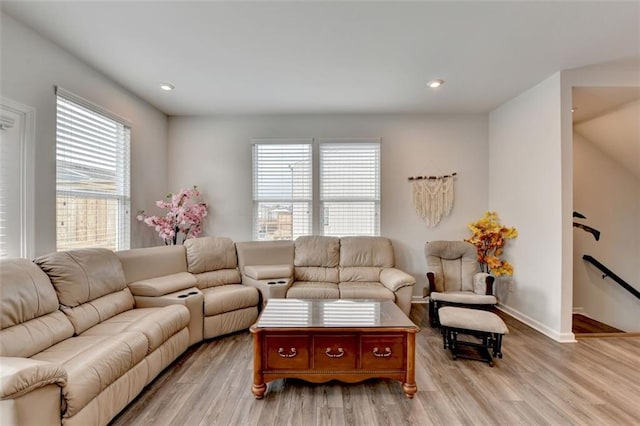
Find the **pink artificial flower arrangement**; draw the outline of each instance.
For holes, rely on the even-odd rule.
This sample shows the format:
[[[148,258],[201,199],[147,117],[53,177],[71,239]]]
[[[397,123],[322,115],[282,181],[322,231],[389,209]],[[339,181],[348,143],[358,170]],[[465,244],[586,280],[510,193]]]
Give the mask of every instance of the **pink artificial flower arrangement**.
[[[169,201],[157,200],[156,205],[161,208],[169,209],[165,216],[146,216],[142,210],[137,216],[137,220],[142,221],[150,227],[155,228],[159,235],[164,241],[166,245],[176,245],[180,233],[184,236],[182,243],[187,239],[196,237],[202,232],[202,220],[207,214],[208,204],[201,201],[200,194],[195,185],[192,189],[183,189],[177,194],[169,193],[166,197]]]

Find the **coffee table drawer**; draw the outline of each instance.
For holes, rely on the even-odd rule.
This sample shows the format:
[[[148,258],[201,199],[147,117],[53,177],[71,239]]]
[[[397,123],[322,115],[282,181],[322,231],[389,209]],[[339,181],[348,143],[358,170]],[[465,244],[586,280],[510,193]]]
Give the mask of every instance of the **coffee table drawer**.
[[[266,369],[309,369],[309,336],[292,335],[292,336],[283,335],[277,336],[265,336],[266,362]]]
[[[314,353],[313,356],[314,364],[313,368],[318,369],[336,370],[353,369],[356,367],[357,352],[357,340],[355,335],[329,335],[327,336],[313,336]]]
[[[378,370],[403,369],[405,356],[404,349],[404,337],[400,335],[396,336],[361,336],[362,360],[362,369]]]

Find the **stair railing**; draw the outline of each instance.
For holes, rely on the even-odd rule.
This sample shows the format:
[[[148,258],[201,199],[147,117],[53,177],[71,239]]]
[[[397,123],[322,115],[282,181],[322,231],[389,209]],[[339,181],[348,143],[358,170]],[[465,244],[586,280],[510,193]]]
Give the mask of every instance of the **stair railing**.
[[[587,261],[597,267],[603,273],[602,278],[609,277],[621,286],[632,294],[637,298],[640,299],[640,292],[629,284],[608,268],[592,256],[588,255],[583,255],[583,260]]]

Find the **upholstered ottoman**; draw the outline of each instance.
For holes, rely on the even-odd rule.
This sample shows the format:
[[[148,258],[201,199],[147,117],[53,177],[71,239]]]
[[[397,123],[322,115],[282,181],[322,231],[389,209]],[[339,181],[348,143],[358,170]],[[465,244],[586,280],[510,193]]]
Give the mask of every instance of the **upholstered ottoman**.
[[[508,333],[508,328],[501,318],[494,313],[482,310],[454,307],[441,307],[438,312],[442,331],[444,349],[450,348],[454,360],[458,357],[478,360],[486,362],[493,367],[493,360],[492,355],[502,358],[501,346],[503,335]],[[470,335],[480,338],[482,342],[474,342],[458,339],[458,334]],[[460,350],[461,345],[478,349],[479,357]]]

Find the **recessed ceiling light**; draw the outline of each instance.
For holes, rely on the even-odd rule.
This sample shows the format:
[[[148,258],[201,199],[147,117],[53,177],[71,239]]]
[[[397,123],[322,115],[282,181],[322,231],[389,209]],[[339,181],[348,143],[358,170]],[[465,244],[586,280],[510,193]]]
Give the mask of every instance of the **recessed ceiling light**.
[[[432,88],[436,88],[442,86],[440,85],[444,84],[444,81],[440,79],[434,79],[436,80],[432,80],[427,83],[428,87]]]
[[[165,91],[171,91],[174,89],[174,85],[173,85],[169,83],[162,83],[160,86],[161,89]]]

